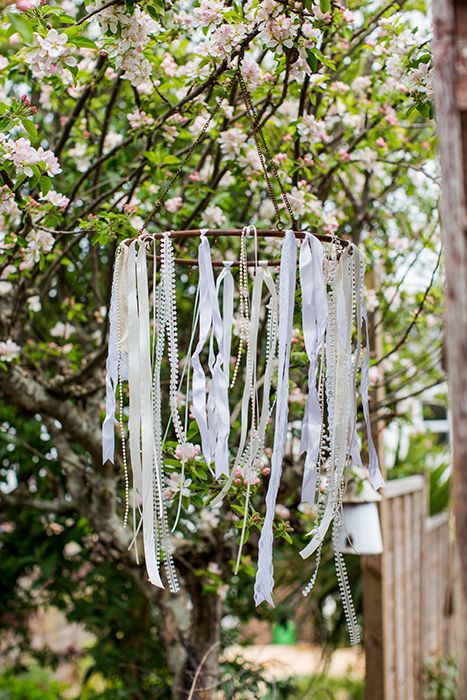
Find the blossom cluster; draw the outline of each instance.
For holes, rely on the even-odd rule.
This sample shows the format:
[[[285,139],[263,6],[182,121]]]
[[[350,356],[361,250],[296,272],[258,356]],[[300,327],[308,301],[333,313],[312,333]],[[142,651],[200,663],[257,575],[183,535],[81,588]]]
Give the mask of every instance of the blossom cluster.
[[[134,86],[144,91],[151,92],[152,65],[150,61],[144,54],[144,50],[152,37],[159,34],[162,26],[137,6],[130,15],[121,5],[115,5],[99,11],[96,15],[101,31],[106,34],[107,39],[104,43],[104,47],[110,58],[114,60],[116,68],[122,72],[122,79],[126,79]],[[87,10],[93,12],[106,3],[99,1],[88,3]]]
[[[34,174],[33,166],[39,166],[50,178],[61,172],[61,168],[58,160],[53,152],[49,149],[45,149],[42,147],[36,148],[32,146],[30,140],[24,137],[13,139],[4,134],[0,134],[0,146],[4,159],[12,163],[16,171],[17,175],[25,175],[31,178]]]
[[[33,75],[36,79],[57,75],[70,81],[71,77],[68,69],[77,65],[77,59],[75,53],[75,47],[68,42],[68,36],[64,33],[59,33],[56,29],[51,28],[44,37],[36,31],[34,34],[37,44],[36,48],[26,53],[25,59],[30,68]]]

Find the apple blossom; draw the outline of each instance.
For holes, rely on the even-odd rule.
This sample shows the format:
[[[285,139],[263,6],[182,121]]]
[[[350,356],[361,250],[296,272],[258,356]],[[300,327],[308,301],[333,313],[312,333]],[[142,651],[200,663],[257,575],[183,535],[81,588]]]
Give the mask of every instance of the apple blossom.
[[[184,478],[182,474],[174,472],[170,476],[166,477],[166,481],[167,487],[164,491],[164,498],[167,500],[172,500],[176,494],[180,494],[183,497],[190,497],[190,486],[193,480]]]
[[[165,202],[165,207],[170,213],[174,213],[182,207],[183,201],[181,197],[179,196],[175,196],[175,197],[167,199]]]
[[[20,346],[10,339],[5,340],[7,341],[0,341],[0,361],[9,362],[13,361],[19,354],[21,350]]]
[[[175,457],[180,460],[191,460],[200,454],[200,446],[189,442],[182,445],[183,444],[178,444],[175,450]]]
[[[210,205],[212,206],[207,207],[202,218],[203,224],[206,227],[210,227],[214,228],[222,226],[225,222],[226,218],[219,206]]]

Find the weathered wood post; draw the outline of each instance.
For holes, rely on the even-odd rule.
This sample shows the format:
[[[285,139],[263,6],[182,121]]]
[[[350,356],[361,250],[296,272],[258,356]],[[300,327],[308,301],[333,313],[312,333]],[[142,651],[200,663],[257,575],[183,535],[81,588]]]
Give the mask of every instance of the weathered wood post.
[[[459,581],[457,605],[458,625],[458,660],[460,672],[459,700],[467,700],[467,466],[467,221],[466,212],[467,190],[467,2],[460,0],[433,0],[434,52],[435,78],[434,82],[435,104],[442,177],[441,190],[441,212],[447,286],[446,307],[446,325],[447,363],[449,373],[453,447],[453,504],[459,565]]]
[[[384,609],[386,595],[384,571],[384,559],[383,555],[362,556],[364,637],[366,665],[365,694],[366,700],[385,700],[385,686]],[[381,314],[378,308],[369,314],[371,346],[371,355],[376,358],[383,356]],[[372,414],[372,430],[381,470],[385,477],[384,450],[383,440],[384,422],[376,414]],[[371,395],[372,404],[377,406],[381,404],[384,399],[384,382],[378,382],[377,386],[372,390]],[[379,283],[379,275],[377,270],[368,271],[365,282],[367,289],[376,289]],[[385,505],[384,498],[379,507],[383,541],[385,541]]]

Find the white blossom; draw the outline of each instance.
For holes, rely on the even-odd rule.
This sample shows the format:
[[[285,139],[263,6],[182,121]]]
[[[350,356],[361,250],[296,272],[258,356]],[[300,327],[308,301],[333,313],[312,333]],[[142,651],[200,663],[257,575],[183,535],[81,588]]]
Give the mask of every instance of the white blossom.
[[[203,220],[203,227],[213,228],[220,227],[225,223],[226,219],[220,207],[211,205],[212,206],[207,207],[204,213]]]
[[[21,350],[20,346],[10,339],[5,340],[7,341],[0,341],[0,361],[10,362],[16,358],[19,354]]]

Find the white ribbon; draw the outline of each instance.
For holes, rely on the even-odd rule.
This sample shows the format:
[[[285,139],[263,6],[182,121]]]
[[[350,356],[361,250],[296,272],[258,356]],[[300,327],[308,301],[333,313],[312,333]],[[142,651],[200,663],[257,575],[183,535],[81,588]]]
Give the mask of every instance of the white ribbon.
[[[272,595],[274,585],[272,551],[273,541],[273,524],[276,502],[282,471],[282,462],[286,444],[287,434],[288,402],[288,387],[290,352],[292,334],[295,291],[297,246],[294,231],[288,230],[285,234],[281,255],[279,290],[278,367],[278,381],[276,399],[275,434],[271,464],[271,472],[266,499],[266,514],[260,537],[258,564],[255,585],[255,602],[258,606],[264,599],[274,606]]]
[[[385,483],[379,467],[378,458],[372,435],[369,411],[369,400],[368,396],[369,382],[369,364],[370,354],[369,335],[367,311],[364,302],[362,308],[363,320],[365,328],[366,345],[361,372],[361,378],[360,389],[367,436],[369,457],[369,472],[370,480],[374,488],[377,489],[384,487]]]
[[[119,247],[116,252],[113,275],[109,313],[109,324],[108,351],[106,365],[106,414],[102,426],[102,454],[103,464],[107,461],[114,462],[115,442],[115,430],[116,420],[115,416],[116,404],[115,392],[117,387],[118,379],[117,308],[117,295],[119,279],[120,263],[119,265],[120,258],[123,254],[123,250]]]
[[[223,316],[221,320],[221,326],[215,323],[215,332],[211,333],[209,353],[209,367],[213,376],[212,386],[207,402],[211,453],[215,455],[215,478],[229,474],[228,441],[230,430],[230,411],[228,399],[231,339],[233,318],[234,288],[234,280],[230,269],[232,264],[230,261],[224,261],[224,268],[216,280],[213,320],[217,321],[218,297],[221,285],[223,282]],[[214,351],[214,340],[215,336],[219,344],[217,357]]]
[[[216,476],[228,473],[228,437],[230,429],[230,416],[228,400],[228,378],[225,372],[225,361],[229,362],[229,358],[224,359],[223,323],[221,318],[212,265],[210,245],[203,229],[198,251],[200,308],[199,329],[199,341],[192,356],[193,378],[192,382],[193,392],[193,413],[200,432],[203,454],[208,465],[210,465],[214,456]],[[210,366],[212,379],[211,388],[214,398],[214,405],[211,401],[211,420],[215,422],[211,427],[211,432],[215,437],[215,445],[212,445],[207,412],[206,377],[200,361],[200,355],[211,330],[214,334],[218,349],[217,358],[212,352]]]
[[[139,389],[141,416],[142,455],[142,482],[143,504],[142,508],[143,524],[143,540],[146,566],[150,582],[154,585],[163,588],[163,584],[161,580],[156,552],[156,538],[154,516],[154,481],[153,470],[155,457],[154,450],[152,393],[152,381],[149,302],[146,251],[146,244],[142,241],[137,256],[137,284],[139,308],[138,327],[139,367]]]
[[[367,311],[364,296],[364,285],[360,283],[358,288],[357,307],[357,324],[359,333],[363,323],[365,335],[365,346],[361,371],[360,391],[367,436],[369,461],[368,465],[370,480],[374,488],[377,489],[384,487],[385,483],[380,470],[379,465],[377,452],[373,440],[369,410],[369,375],[370,349],[368,319]],[[361,459],[359,454],[357,437],[355,436],[352,442],[352,449],[351,454],[359,466],[361,466]],[[360,266],[363,266],[363,260],[360,252],[355,245],[352,249],[356,259],[356,266],[360,274]]]
[[[138,306],[136,272],[136,240],[130,244],[128,251],[127,277],[128,321],[128,372],[129,394],[129,422],[128,420],[130,458],[133,476],[133,486],[141,497],[142,495],[141,440],[141,405],[140,382],[139,329],[138,323],[139,317]]]
[[[257,458],[260,450],[264,444],[265,433],[270,414],[269,398],[273,372],[275,365],[275,352],[277,341],[277,332],[274,332],[263,378],[263,392],[261,414],[258,428],[249,445],[245,447],[246,436],[238,450],[234,465],[229,477],[220,492],[211,502],[211,506],[215,507],[221,503],[228,492],[235,477],[236,471],[243,464],[246,472]],[[269,270],[266,265],[259,261],[259,266],[264,268],[264,281],[271,295],[271,314],[275,324],[278,314],[278,297],[275,283]],[[242,406],[243,414],[241,418],[241,425],[247,424],[246,413],[248,406],[248,400],[245,404],[242,399]]]
[[[323,246],[315,236],[308,233],[300,248],[300,278],[302,298],[302,319],[305,347],[309,361],[308,384],[308,395],[302,423],[300,453],[306,452],[301,498],[303,502],[313,503],[315,495],[317,474],[317,463],[319,452],[322,422],[321,409],[319,402],[316,384],[316,376],[319,354],[323,346],[328,318],[328,310],[326,290],[323,268]]]
[[[199,283],[198,281],[200,310],[199,319],[199,339],[191,359],[193,371],[192,385],[193,401],[192,411],[198,426],[201,438],[202,451],[207,464],[210,465],[212,458],[210,439],[207,420],[206,387],[206,377],[200,360],[200,356],[210,332],[212,320],[212,314],[210,284],[210,275],[212,275],[212,266],[209,243],[202,230],[198,253]]]

